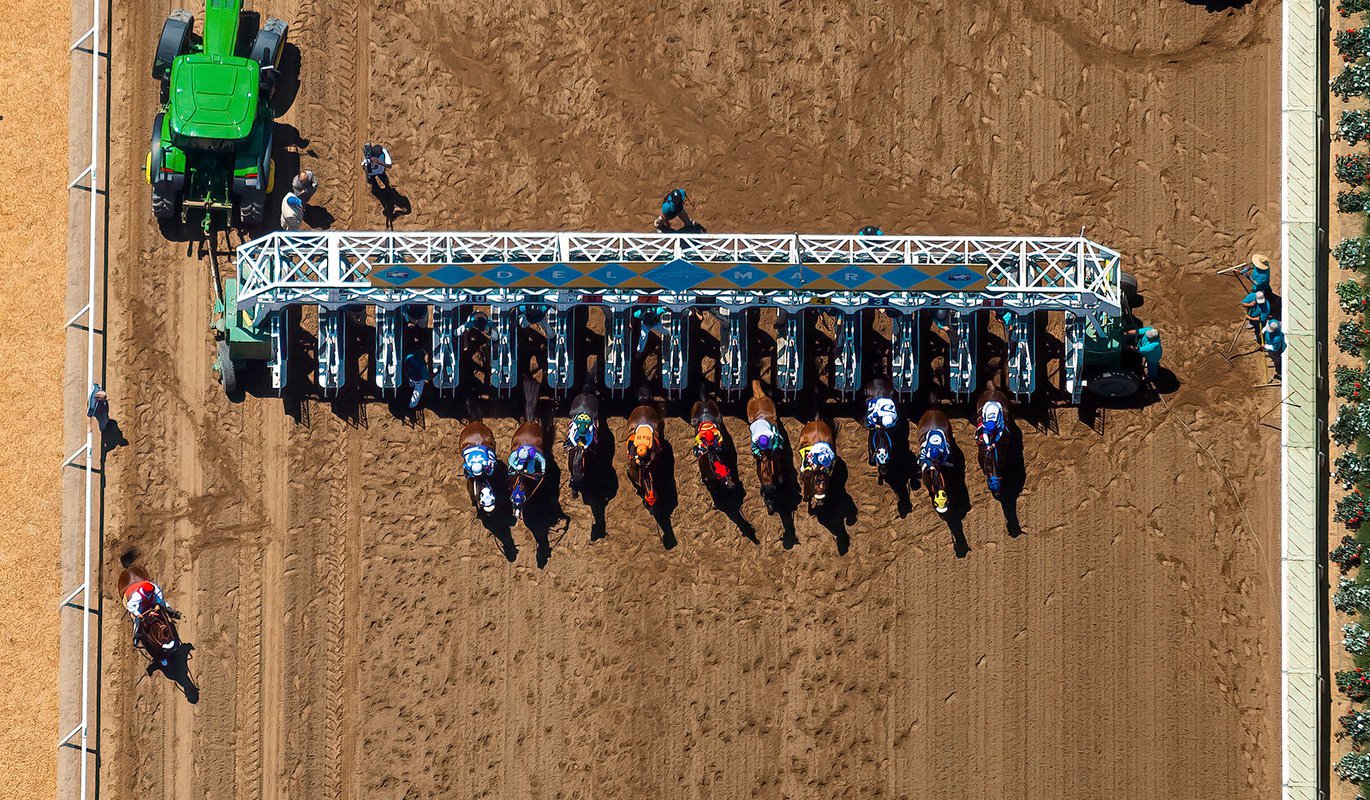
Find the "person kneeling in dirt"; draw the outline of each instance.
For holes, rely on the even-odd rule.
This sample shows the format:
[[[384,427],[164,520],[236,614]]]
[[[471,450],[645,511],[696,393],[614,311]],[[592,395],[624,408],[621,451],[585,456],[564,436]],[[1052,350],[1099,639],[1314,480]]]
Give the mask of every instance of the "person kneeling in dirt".
[[[691,218],[685,208],[687,196],[685,190],[681,188],[677,188],[670,191],[663,199],[661,206],[661,213],[654,223],[654,227],[657,232],[664,233],[684,232],[697,226]],[[683,228],[678,230],[671,226],[671,221],[678,218],[682,221]]]
[[[1126,332],[1136,340],[1133,348],[1143,357],[1146,367],[1146,379],[1154,383],[1159,374],[1160,362],[1162,355],[1162,348],[1159,332],[1153,327],[1147,326]]]
[[[293,178],[291,189],[292,193],[299,197],[303,203],[307,204],[318,189],[319,183],[313,172],[308,170],[302,170]]]

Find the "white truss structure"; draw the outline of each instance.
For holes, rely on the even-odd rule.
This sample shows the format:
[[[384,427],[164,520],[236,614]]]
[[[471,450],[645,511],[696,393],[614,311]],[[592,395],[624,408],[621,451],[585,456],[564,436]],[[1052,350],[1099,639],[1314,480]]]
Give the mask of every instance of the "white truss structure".
[[[968,309],[981,306],[1121,314],[1120,253],[1082,237],[1011,237],[837,236],[774,234],[748,235],[715,234],[331,232],[276,232],[238,246],[235,261],[240,282],[239,307],[274,310],[293,305],[341,306],[426,304],[441,308],[469,304],[532,302],[566,306],[589,301],[611,306],[637,303],[644,290],[539,288],[399,288],[372,285],[372,273],[395,266],[502,264],[539,269],[556,264],[686,261],[703,267],[753,264],[910,266],[928,272],[964,265],[988,273],[989,287],[974,291],[807,291],[801,287],[787,290],[693,289],[657,299],[666,305],[789,306],[824,304],[867,307]]]

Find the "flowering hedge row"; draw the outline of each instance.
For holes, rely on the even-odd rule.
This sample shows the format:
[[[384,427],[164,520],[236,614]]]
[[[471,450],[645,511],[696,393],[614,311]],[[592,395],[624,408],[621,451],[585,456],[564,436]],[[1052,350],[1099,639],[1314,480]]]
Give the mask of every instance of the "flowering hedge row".
[[[1339,306],[1348,319],[1338,325],[1334,342],[1346,361],[1334,369],[1333,391],[1342,402],[1329,432],[1333,441],[1346,451],[1334,463],[1334,479],[1345,493],[1335,504],[1333,520],[1350,531],[1329,556],[1343,573],[1331,602],[1336,611],[1352,618],[1341,626],[1341,644],[1352,658],[1352,668],[1336,672],[1337,689],[1354,704],[1370,702],[1370,570],[1361,571],[1362,556],[1370,540],[1370,377],[1370,290],[1370,236],[1364,218],[1343,224],[1343,229],[1363,233],[1343,240],[1332,249],[1332,257],[1352,276],[1336,285]],[[1370,97],[1370,28],[1353,24],[1335,33],[1335,45],[1344,63],[1341,72],[1330,81],[1330,92],[1345,101]],[[1339,717],[1338,739],[1348,741],[1351,750],[1335,762],[1334,771],[1345,780],[1370,787],[1370,708],[1356,707]],[[1370,210],[1370,154],[1357,151],[1336,155],[1334,173],[1341,186],[1336,198],[1336,209],[1343,214],[1363,214]],[[1343,109],[1334,136],[1351,148],[1370,142],[1370,108]],[[1370,0],[1342,0],[1337,8],[1342,17],[1358,17],[1370,11]]]

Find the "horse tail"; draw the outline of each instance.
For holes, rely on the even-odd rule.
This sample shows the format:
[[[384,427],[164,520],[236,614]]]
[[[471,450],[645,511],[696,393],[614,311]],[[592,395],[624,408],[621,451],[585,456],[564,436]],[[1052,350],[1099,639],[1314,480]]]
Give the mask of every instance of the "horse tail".
[[[474,394],[466,394],[466,408],[468,421],[479,421],[481,418],[481,413],[478,401]]]
[[[645,383],[638,387],[637,394],[638,400],[643,403],[649,403],[653,402],[653,398],[651,388]]]
[[[530,374],[525,374],[521,381],[522,388],[524,395],[524,420],[530,422],[535,421],[536,409],[539,397],[541,385],[539,381]]]
[[[582,389],[584,393],[597,395],[599,386],[599,374],[600,366],[599,359],[595,358],[590,363]]]
[[[761,379],[755,378],[751,381],[752,398],[760,398],[765,396],[765,393],[760,380]]]

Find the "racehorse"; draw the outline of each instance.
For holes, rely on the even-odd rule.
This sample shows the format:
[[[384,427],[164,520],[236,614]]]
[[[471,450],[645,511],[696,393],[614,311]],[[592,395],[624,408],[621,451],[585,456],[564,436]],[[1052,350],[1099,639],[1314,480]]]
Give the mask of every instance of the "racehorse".
[[[825,444],[835,457],[834,436],[832,429],[822,420],[815,420],[804,424],[800,434],[800,457],[801,461],[799,471],[801,480],[802,498],[808,505],[810,513],[814,513],[822,507],[827,497],[828,483],[832,476],[832,461],[825,465],[815,460],[811,455],[816,446]]]
[[[929,496],[939,514],[947,514],[949,499],[944,469],[950,465],[951,454],[950,445],[950,422],[946,414],[937,409],[933,408],[924,412],[920,418],[918,430],[920,443],[919,458],[920,476],[928,491]],[[933,434],[939,434],[945,459],[928,458],[930,445],[936,447],[937,437]]]
[[[756,453],[754,447],[757,474],[761,495],[769,514],[776,514],[776,502],[780,486],[780,475],[773,451]],[[774,426],[777,431],[781,430],[779,414],[774,403],[765,393],[760,381],[754,379],[751,384],[752,395],[747,404],[746,411],[749,426],[763,420]]]
[[[574,398],[570,410],[571,429],[566,443],[568,467],[570,474],[570,485],[572,496],[578,495],[582,489],[585,472],[585,460],[590,450],[596,443],[600,418],[600,401],[595,371],[591,371],[580,393]],[[579,431],[583,436],[574,436]]]
[[[170,660],[182,644],[174,623],[163,607],[159,605],[141,615],[137,624],[138,642],[151,662],[148,668],[150,674],[157,664],[164,668],[170,665]],[[137,566],[130,566],[121,571],[118,586],[121,599],[126,601],[129,588],[141,582],[150,581],[149,577]]]
[[[540,383],[530,375],[525,375],[521,382],[525,397],[524,421],[514,432],[511,443],[511,457],[522,447],[532,447],[535,456],[540,456],[545,445],[546,431],[535,415],[540,389]],[[509,479],[510,502],[516,519],[522,519],[523,506],[539,488],[543,478],[543,471],[536,469],[536,463],[532,463],[527,470],[510,470]]]
[[[653,474],[655,459],[660,452],[663,427],[661,415],[654,405],[644,403],[633,409],[628,418],[627,444],[629,459],[626,471],[627,476],[648,509],[653,509],[658,499]]]
[[[496,494],[492,486],[493,472],[498,461],[497,456],[488,470],[479,476],[466,475],[468,492],[473,506],[482,515],[493,513],[496,506]],[[493,453],[495,449],[495,438],[489,427],[479,420],[473,420],[465,425],[461,431],[459,449],[463,455],[468,447],[486,447]]]
[[[737,486],[735,475],[720,456],[723,445],[723,416],[717,402],[708,396],[707,389],[701,384],[700,399],[691,407],[690,418],[696,432],[694,451],[696,455],[702,481],[706,487],[716,487],[729,492],[734,491]]]
[[[890,462],[892,457],[893,443],[890,432],[893,425],[887,426],[880,424],[872,418],[873,411],[878,412],[891,407],[897,409],[894,391],[891,381],[887,378],[881,377],[873,380],[865,387],[867,409],[868,445],[868,462],[877,468],[878,484],[884,483],[888,476]]]
[[[990,381],[977,402],[977,431],[976,435],[979,465],[986,478],[988,487],[995,498],[999,498],[1004,468],[1004,449],[1008,432],[1009,399]],[[994,432],[987,431],[985,424],[985,405],[992,402],[998,404],[1000,415]]]

